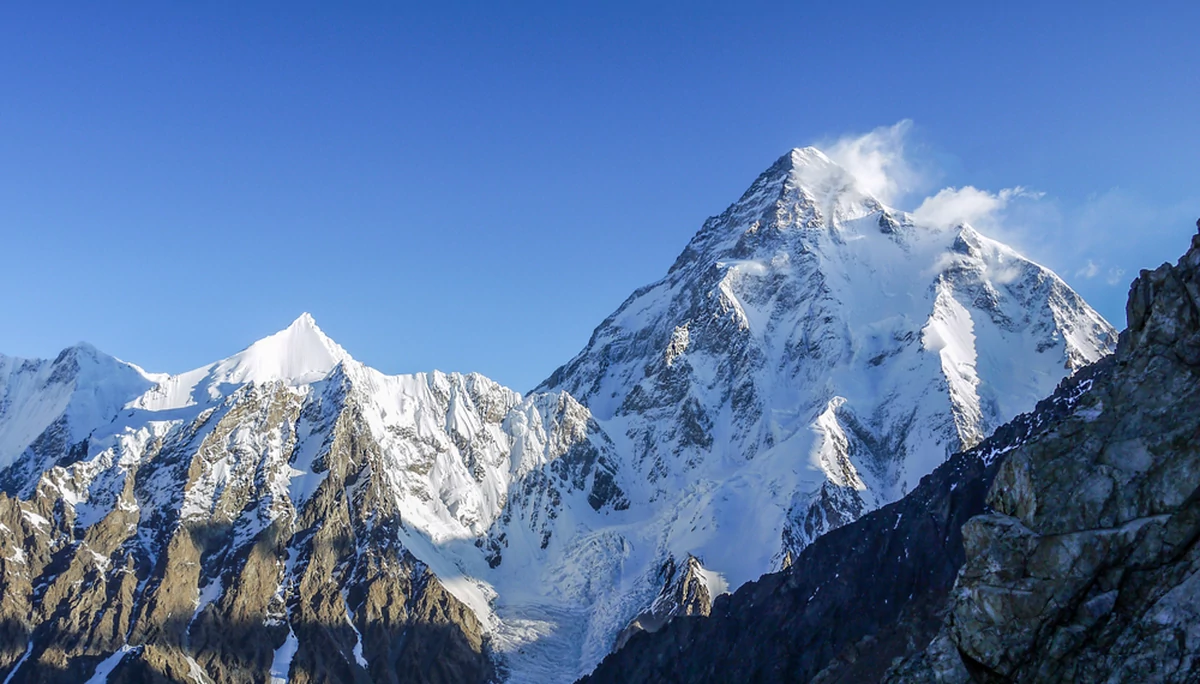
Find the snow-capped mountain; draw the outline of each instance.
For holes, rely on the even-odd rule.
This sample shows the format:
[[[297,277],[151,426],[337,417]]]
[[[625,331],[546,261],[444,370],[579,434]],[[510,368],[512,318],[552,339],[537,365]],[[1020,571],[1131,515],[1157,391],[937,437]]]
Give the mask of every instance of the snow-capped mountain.
[[[1074,369],[1110,351],[1114,331],[1054,274],[971,229],[927,227],[869,197],[846,171],[810,147],[783,156],[726,212],[707,221],[662,281],[639,290],[597,329],[585,350],[527,397],[476,374],[385,375],[356,361],[307,316],[227,359],[178,375],[152,374],[81,345],[50,362],[0,358],[0,521],[0,572],[6,587],[0,610],[0,675],[21,681],[77,681],[105,671],[115,680],[149,671],[191,673],[201,680],[482,681],[494,673],[511,681],[570,681],[589,670],[623,638],[678,614],[707,610],[713,598],[780,565],[820,534],[900,496],[942,460],[1035,403]]]
[[[1026,682],[1200,682],[1200,626],[1200,444],[1195,437],[1200,431],[1200,234],[1192,234],[1188,250],[1178,261],[1140,272],[1131,285],[1126,309],[1128,322],[1114,354],[1063,380],[1053,394],[993,433],[973,449],[953,455],[900,500],[816,539],[786,570],[761,577],[707,611],[708,619],[680,618],[614,652],[580,684],[863,682],[913,683]]]
[[[88,434],[98,426],[111,420],[125,405],[156,385],[161,377],[148,374],[139,368],[106,355],[84,342],[64,350],[53,360],[22,359],[0,355],[0,470],[9,480],[34,479],[55,462],[37,459],[36,453],[59,459],[80,451]],[[10,467],[24,454],[25,458],[16,468],[25,475],[19,478]]]
[[[630,490],[633,504],[685,511],[662,534],[671,553],[693,553],[740,583],[761,574],[774,556],[797,551],[820,534],[900,496],[954,451],[974,445],[1000,424],[1029,409],[1070,372],[1110,352],[1117,339],[1112,327],[1053,273],[965,225],[949,228],[920,225],[910,215],[887,208],[862,190],[854,178],[816,148],[792,150],[758,178],[738,202],[706,222],[662,280],[637,291],[596,330],[586,348],[539,388],[568,391],[587,407],[621,447],[629,480],[647,484]]]

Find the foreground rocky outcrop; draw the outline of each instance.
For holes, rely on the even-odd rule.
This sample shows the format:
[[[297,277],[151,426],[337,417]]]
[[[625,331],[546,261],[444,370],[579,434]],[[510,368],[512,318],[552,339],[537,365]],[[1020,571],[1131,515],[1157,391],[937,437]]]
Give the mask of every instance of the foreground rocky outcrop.
[[[925,479],[908,497],[816,540],[785,572],[769,575],[716,602],[710,618],[677,617],[657,633],[636,635],[584,682],[817,681],[821,682],[1196,681],[1200,676],[1200,548],[1200,240],[1198,235],[1178,264],[1143,272],[1130,289],[1129,327],[1121,336],[1117,353],[1062,384],[1055,395],[972,450],[956,456]]]

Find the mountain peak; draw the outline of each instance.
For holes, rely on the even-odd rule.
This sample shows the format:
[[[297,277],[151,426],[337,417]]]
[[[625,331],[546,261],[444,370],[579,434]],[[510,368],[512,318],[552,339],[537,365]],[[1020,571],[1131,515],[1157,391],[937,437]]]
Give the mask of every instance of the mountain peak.
[[[820,149],[810,146],[794,148],[780,157],[721,215],[712,217],[696,235],[672,270],[676,269],[697,254],[732,246],[731,240],[740,242],[748,229],[754,232],[761,224],[772,224],[781,229],[800,228],[806,231],[817,229],[839,231],[848,223],[887,208],[867,190],[872,179],[862,179],[836,162]]]
[[[824,176],[829,175],[851,175],[847,171],[820,149],[813,146],[795,147],[781,156],[766,170],[760,176],[760,181],[770,178],[777,181],[798,175]]]
[[[823,210],[826,218],[852,218],[881,209],[883,205],[866,188],[866,179],[860,178],[815,147],[795,148],[787,155],[789,170],[784,192],[790,191],[806,196]]]
[[[320,334],[320,329],[317,325],[315,320],[311,314],[307,312],[303,312],[288,326],[288,330],[299,329],[305,329],[314,330]]]
[[[311,315],[305,311],[285,329],[259,340],[237,354],[218,363],[213,373],[221,382],[239,384],[247,382],[263,382],[281,380],[295,384],[306,384],[323,378],[339,363],[353,359],[344,349],[322,332]]]
[[[122,360],[103,351],[86,341],[81,341],[64,349],[50,362],[52,367],[56,369],[55,374],[57,378],[62,379],[81,372],[88,374],[89,379],[101,379],[110,381],[114,374],[122,376],[128,375],[150,380],[153,376],[134,364]]]
[[[80,341],[63,351],[71,351],[79,353],[85,353],[94,356],[102,353],[95,346],[88,342],[84,341]]]
[[[821,150],[813,146],[800,147],[793,148],[787,156],[793,168],[813,165],[828,166],[838,166]]]

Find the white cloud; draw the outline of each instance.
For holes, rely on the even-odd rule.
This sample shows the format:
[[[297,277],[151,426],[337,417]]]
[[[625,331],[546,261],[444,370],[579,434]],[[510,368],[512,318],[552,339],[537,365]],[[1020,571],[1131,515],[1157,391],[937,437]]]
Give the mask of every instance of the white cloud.
[[[1088,259],[1085,266],[1076,271],[1075,276],[1090,279],[1098,275],[1100,268],[1093,260]]]
[[[818,145],[831,159],[854,176],[862,189],[886,204],[892,205],[906,195],[921,189],[927,182],[925,176],[905,153],[907,139],[912,127],[912,121],[905,119],[891,126],[880,127],[862,135],[842,137],[835,141]]]
[[[930,197],[923,197],[933,186],[932,179],[941,175],[938,169],[912,153],[911,134],[914,123],[906,118],[890,126],[881,126],[865,134],[849,135],[817,145],[835,162],[855,178],[860,188],[886,204],[900,208],[901,200],[923,198],[913,213],[918,222],[940,227],[968,223],[984,229],[999,230],[1003,210],[1016,198],[1038,199],[1042,195],[1017,186],[992,193],[972,186],[944,188]]]
[[[1103,312],[1115,320],[1122,315],[1124,302],[1118,287],[1127,283],[1126,273],[1139,267],[1176,258],[1181,244],[1181,233],[1191,234],[1197,198],[1163,206],[1135,192],[1114,188],[1083,199],[1048,198],[1019,186],[993,191],[970,185],[938,188],[936,183],[948,173],[938,161],[949,157],[935,154],[913,141],[914,124],[908,119],[858,135],[849,135],[815,144],[856,179],[860,188],[895,209],[911,209],[917,223],[945,228],[966,223],[1061,273],[1071,273]]]
[[[1014,265],[1007,267],[1001,267],[993,271],[989,274],[993,282],[997,284],[1008,284],[1014,282],[1026,272],[1018,265]]]
[[[999,221],[1001,213],[1012,200],[1019,197],[1038,199],[1042,194],[1031,192],[1022,187],[1008,188],[995,193],[970,186],[959,188],[948,187],[925,199],[912,214],[918,222],[938,227],[949,227],[964,223],[979,227],[995,227]]]

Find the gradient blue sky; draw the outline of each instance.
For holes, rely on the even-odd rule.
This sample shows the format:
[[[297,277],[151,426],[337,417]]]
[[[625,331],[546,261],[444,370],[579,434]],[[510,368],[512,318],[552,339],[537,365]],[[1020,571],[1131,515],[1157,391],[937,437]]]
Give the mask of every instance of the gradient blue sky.
[[[0,352],[45,357],[80,339],[155,371],[179,372],[228,355],[307,312],[355,357],[387,372],[476,370],[525,391],[582,348],[592,329],[636,287],[661,277],[702,221],[734,201],[760,171],[791,147],[842,138],[911,120],[895,149],[919,176],[895,204],[909,210],[944,186],[973,186],[993,193],[1019,185],[1043,195],[1018,199],[986,219],[995,232],[1058,272],[1119,327],[1128,283],[1136,271],[1182,254],[1200,206],[1200,3],[780,3],[441,3],[416,6],[393,3],[7,3],[0,11]]]

